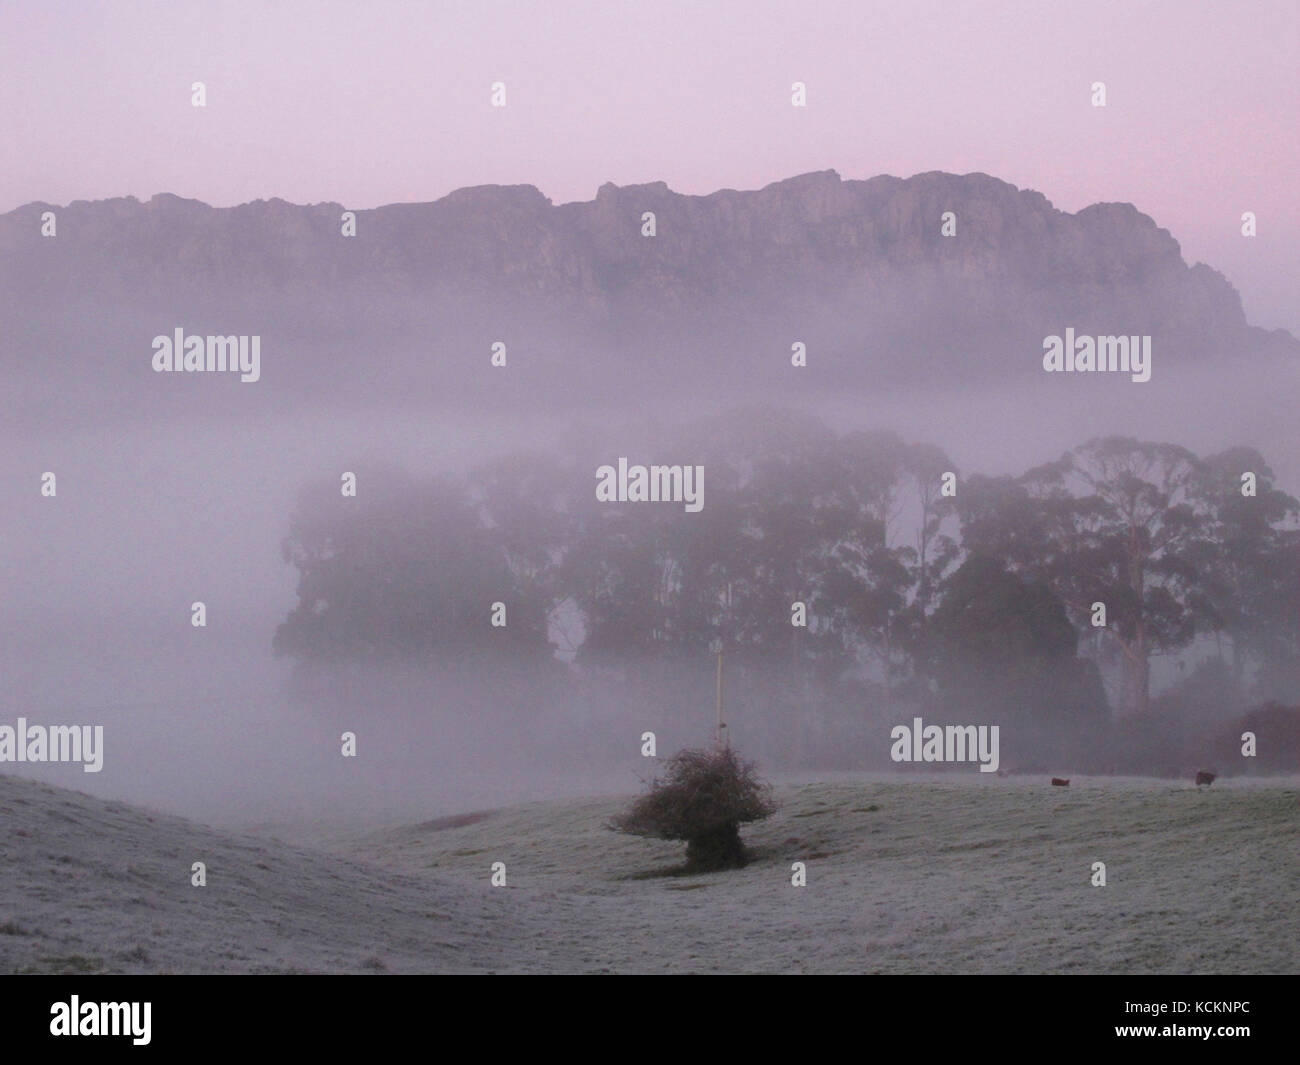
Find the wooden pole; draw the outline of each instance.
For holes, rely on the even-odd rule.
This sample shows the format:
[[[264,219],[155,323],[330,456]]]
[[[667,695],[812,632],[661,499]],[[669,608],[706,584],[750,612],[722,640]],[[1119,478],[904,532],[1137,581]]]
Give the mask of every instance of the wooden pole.
[[[716,685],[716,740],[719,745],[726,746],[726,727],[723,710],[723,652],[720,645],[717,658]]]

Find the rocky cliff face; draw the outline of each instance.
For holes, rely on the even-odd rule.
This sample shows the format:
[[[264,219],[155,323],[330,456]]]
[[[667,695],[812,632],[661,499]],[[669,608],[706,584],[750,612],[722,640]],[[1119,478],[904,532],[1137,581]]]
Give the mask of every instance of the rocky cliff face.
[[[167,194],[56,206],[32,203],[0,217],[0,311],[8,327],[0,359],[15,359],[14,343],[60,343],[75,361],[119,336],[136,354],[155,333],[183,324],[198,331],[275,332],[298,351],[298,370],[328,373],[337,351],[367,337],[378,347],[422,349],[436,359],[508,332],[554,350],[555,360],[609,365],[653,351],[664,366],[689,374],[705,349],[736,361],[806,341],[838,388],[861,385],[866,362],[896,381],[941,372],[986,377],[1031,367],[1043,336],[1072,327],[1082,333],[1151,334],[1163,358],[1245,357],[1262,348],[1300,349],[1293,337],[1249,328],[1234,288],[1209,266],[1186,266],[1174,237],[1128,204],[1097,204],[1071,215],[1057,210],[1042,196],[984,175],[925,174],[847,182],[827,171],[795,177],[756,191],[723,190],[706,196],[680,196],[663,184],[601,187],[593,201],[556,205],[531,186],[466,188],[435,202],[356,211],[356,237],[341,236],[342,204],[295,205],[273,198],[223,210]],[[41,237],[41,215],[56,212],[57,238]],[[641,235],[644,212],[655,214],[656,236]],[[940,235],[945,211],[955,215],[956,235]]]

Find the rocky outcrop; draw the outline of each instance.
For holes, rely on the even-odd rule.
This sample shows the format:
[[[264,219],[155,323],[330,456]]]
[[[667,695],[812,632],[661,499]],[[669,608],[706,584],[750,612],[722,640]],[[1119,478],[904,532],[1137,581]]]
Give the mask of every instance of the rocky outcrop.
[[[1262,348],[1300,354],[1295,338],[1248,327],[1237,291],[1209,266],[1185,264],[1177,240],[1130,204],[1096,204],[1073,214],[1056,210],[1044,196],[982,174],[930,173],[852,181],[823,170],[755,189],[685,197],[662,183],[601,187],[592,201],[555,205],[532,185],[463,188],[437,201],[355,210],[356,237],[341,236],[342,203],[295,205],[276,198],[221,209],[166,194],[55,206],[34,202],[0,217],[0,308],[9,342],[0,341],[0,363],[11,361],[19,344],[61,344],[72,355],[129,333],[133,353],[156,332],[178,326],[243,334],[279,330],[278,345],[300,348],[293,365],[329,376],[340,352],[362,335],[380,346],[450,354],[510,330],[542,349],[545,334],[557,360],[616,366],[653,355],[665,372],[688,376],[717,352],[733,360],[756,348],[788,351],[793,339],[806,341],[833,387],[853,389],[883,379],[925,381],[932,375],[996,377],[1032,367],[1043,337],[1072,327],[1082,334],[1153,334],[1160,359],[1246,358]],[[57,214],[57,238],[40,235],[45,210]],[[641,235],[645,212],[655,214],[655,237]],[[945,211],[955,216],[955,236],[940,233]]]

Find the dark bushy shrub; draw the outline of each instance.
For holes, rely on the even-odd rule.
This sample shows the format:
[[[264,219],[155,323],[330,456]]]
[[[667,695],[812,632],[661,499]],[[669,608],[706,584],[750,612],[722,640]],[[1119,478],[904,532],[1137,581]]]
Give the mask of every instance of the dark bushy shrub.
[[[755,767],[728,748],[684,749],[668,760],[663,778],[654,780],[648,793],[637,799],[629,810],[612,821],[610,827],[629,834],[687,842],[687,869],[697,872],[743,867],[747,855],[739,835],[739,825],[767,817],[776,809],[767,787],[757,779]]]

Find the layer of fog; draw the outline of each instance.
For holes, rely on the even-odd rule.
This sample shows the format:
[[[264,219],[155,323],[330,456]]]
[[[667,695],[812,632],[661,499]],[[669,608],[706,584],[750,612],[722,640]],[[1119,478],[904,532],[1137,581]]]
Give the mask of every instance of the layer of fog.
[[[286,694],[291,665],[270,655],[271,635],[294,603],[295,573],[279,554],[298,489],[379,458],[415,471],[466,470],[497,454],[549,447],[573,428],[573,418],[623,430],[631,446],[667,425],[751,399],[740,381],[706,394],[628,394],[623,405],[579,406],[576,416],[506,406],[433,415],[392,410],[310,412],[193,422],[161,416],[148,426],[133,418],[81,430],[11,432],[0,438],[0,474],[6,487],[0,558],[5,573],[0,621],[0,723],[103,724],[106,735],[104,771],[89,775],[74,765],[6,767],[74,788],[155,806],[207,821],[421,817],[533,798],[636,790],[647,769],[638,749],[642,731],[654,692],[625,693],[614,683],[583,704],[540,707],[524,680],[496,690],[462,676],[427,705],[384,706],[359,682],[350,714],[335,695],[327,712]],[[1203,454],[1235,443],[1259,447],[1289,491],[1300,489],[1300,461],[1293,407],[1279,398],[1297,373],[1293,366],[1254,367],[1248,380],[1206,364],[1174,373],[1157,361],[1152,383],[1030,372],[1019,386],[872,392],[837,400],[792,393],[781,398],[838,428],[887,428],[946,449],[962,473],[1018,473],[1096,435],[1115,432],[1186,445]],[[708,738],[714,693],[707,683],[699,692],[699,719],[660,737],[661,753]],[[341,759],[338,736],[345,727],[358,732],[360,758]],[[883,736],[862,736],[863,766],[878,764]],[[48,469],[59,476],[56,499],[39,496],[39,476]],[[190,603],[206,602],[207,628],[190,626]],[[591,455],[591,470],[617,456]]]

